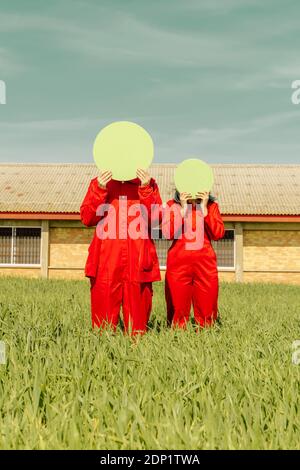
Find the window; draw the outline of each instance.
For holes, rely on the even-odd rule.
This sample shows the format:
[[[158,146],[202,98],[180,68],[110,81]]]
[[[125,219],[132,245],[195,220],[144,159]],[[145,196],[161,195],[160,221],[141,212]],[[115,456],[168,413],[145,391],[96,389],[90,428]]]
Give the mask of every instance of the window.
[[[4,227],[0,227],[0,263],[3,264],[10,264],[11,262],[11,257],[12,235],[12,228]]]
[[[220,240],[216,241],[212,241],[212,245],[215,251],[217,256],[218,268],[223,269],[234,269],[235,265],[235,257],[234,234],[234,229],[226,229],[224,237]],[[161,232],[157,227],[152,230],[152,237],[155,241],[159,262],[161,268],[165,268],[166,266],[167,251],[171,245],[172,241],[169,241],[162,238]]]
[[[235,268],[235,258],[234,235],[234,229],[227,229],[223,238],[217,241],[212,241],[212,245],[215,251],[217,256],[218,268]]]
[[[151,231],[151,236],[152,238],[155,242],[160,268],[165,268],[166,266],[166,262],[167,254],[168,250],[171,245],[172,241],[167,240],[163,238],[162,232],[160,228],[158,227],[153,227]]]
[[[40,265],[41,238],[41,228],[37,227],[0,227],[0,264],[11,265]]]

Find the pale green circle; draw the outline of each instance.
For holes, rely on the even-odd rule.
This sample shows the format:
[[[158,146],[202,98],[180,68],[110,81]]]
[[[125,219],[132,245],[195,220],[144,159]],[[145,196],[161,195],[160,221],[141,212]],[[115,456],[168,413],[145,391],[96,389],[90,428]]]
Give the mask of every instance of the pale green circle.
[[[98,134],[95,140],[93,150],[94,160],[98,168],[103,171],[108,170],[112,172],[113,179],[123,181],[131,180],[136,178],[136,170],[140,168],[145,170],[150,166],[153,159],[154,151],[154,145],[151,137],[145,129],[135,123],[126,121],[117,121],[103,128]]]
[[[192,194],[194,199],[196,194],[198,192],[210,191],[213,185],[213,173],[212,169],[208,164],[203,161],[196,158],[192,158],[185,160],[178,165],[175,171],[174,177],[176,189],[180,192],[187,192]]]

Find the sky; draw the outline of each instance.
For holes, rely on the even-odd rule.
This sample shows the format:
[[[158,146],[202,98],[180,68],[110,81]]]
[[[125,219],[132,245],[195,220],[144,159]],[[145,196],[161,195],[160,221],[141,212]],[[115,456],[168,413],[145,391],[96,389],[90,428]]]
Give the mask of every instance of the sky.
[[[75,162],[93,163],[92,144],[100,129],[113,121],[126,120],[141,124],[154,139],[156,163],[179,162],[185,158],[198,157],[210,163],[298,163],[300,152],[300,106],[292,103],[292,82],[300,78],[300,0],[50,0],[0,0],[0,79],[6,84],[6,105],[0,104],[0,162],[47,162],[52,163]]]

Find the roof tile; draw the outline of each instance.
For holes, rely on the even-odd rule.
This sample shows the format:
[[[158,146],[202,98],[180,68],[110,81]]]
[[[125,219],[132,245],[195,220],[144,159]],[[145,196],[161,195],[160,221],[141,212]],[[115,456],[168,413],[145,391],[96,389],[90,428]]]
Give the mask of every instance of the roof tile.
[[[78,213],[90,180],[97,175],[98,171],[94,164],[21,164],[0,164],[0,212],[39,212],[62,213]],[[229,214],[240,215],[244,214],[263,215],[300,215],[300,165],[252,164],[212,164],[215,180],[213,194],[217,195],[222,214]],[[174,171],[177,164],[154,164],[151,168],[151,175],[156,179],[159,186],[162,198],[165,201],[173,197],[174,191]]]

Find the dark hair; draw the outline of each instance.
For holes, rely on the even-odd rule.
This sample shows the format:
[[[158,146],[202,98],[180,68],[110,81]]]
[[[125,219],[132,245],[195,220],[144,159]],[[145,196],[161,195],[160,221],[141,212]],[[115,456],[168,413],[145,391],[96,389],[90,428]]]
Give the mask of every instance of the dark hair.
[[[173,198],[175,202],[180,203],[180,194],[178,190],[175,190],[174,197],[175,198]],[[213,202],[217,200],[217,198],[210,193],[209,194],[209,201]]]

